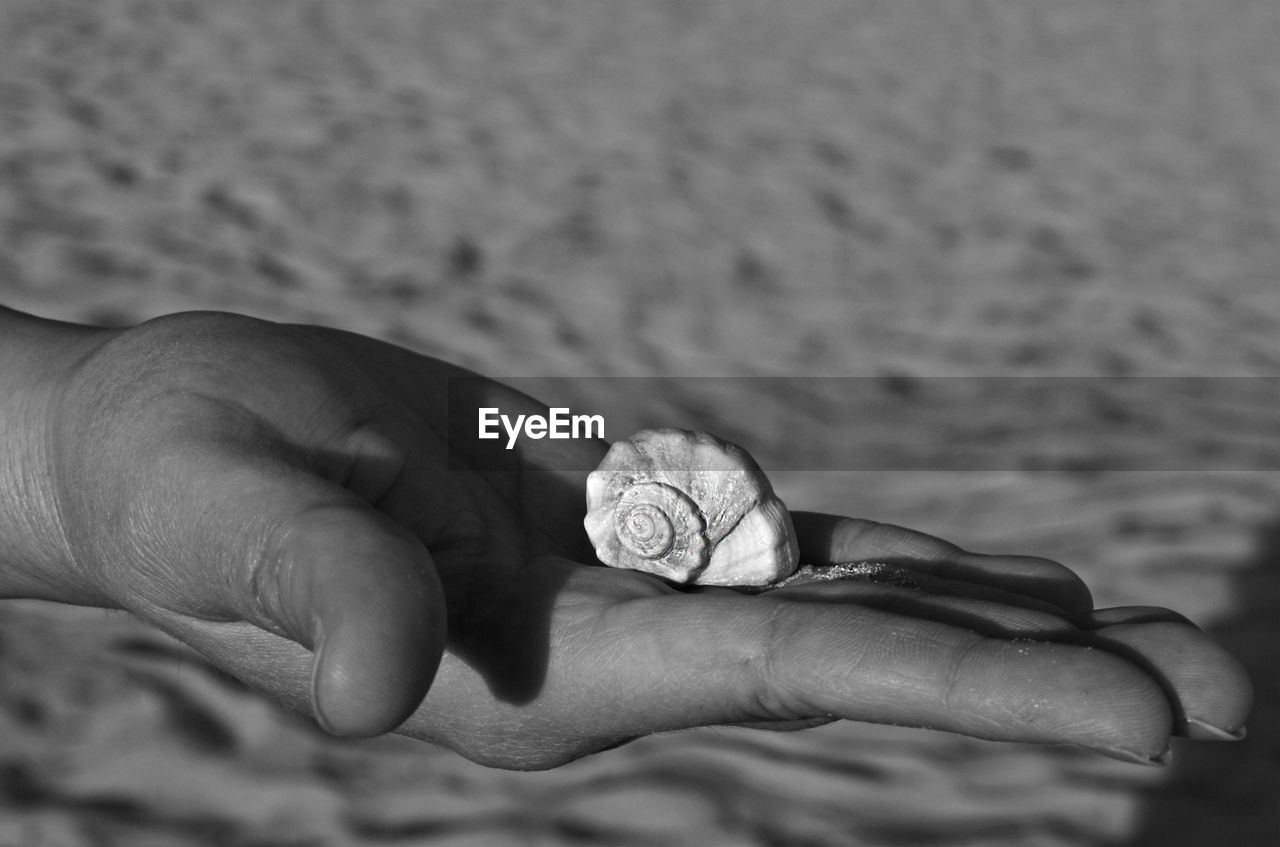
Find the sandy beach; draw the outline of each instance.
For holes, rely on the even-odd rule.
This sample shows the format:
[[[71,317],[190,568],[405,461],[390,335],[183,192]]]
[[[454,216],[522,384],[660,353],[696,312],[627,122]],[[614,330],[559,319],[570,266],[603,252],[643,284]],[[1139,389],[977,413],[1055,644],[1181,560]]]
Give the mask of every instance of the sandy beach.
[[[991,743],[922,730],[844,723],[787,735],[715,727],[647,738],[548,772],[486,770],[445,749],[401,738],[340,742],[223,677],[196,654],[125,614],[20,600],[0,603],[0,847],[36,845],[806,845],[1276,845],[1280,832],[1280,204],[1280,6],[1269,0],[846,2],[835,0],[594,3],[583,0],[185,2],[149,0],[0,0],[0,304],[54,318],[120,326],[184,309],[216,309],[363,332],[589,408],[608,409],[615,439],[646,423],[714,429],[750,447],[790,507],[856,515],[918,528],[978,551],[1047,555],[1079,571],[1100,606],[1163,605],[1185,613],[1245,662],[1258,691],[1247,740],[1229,746],[1177,742],[1168,769],[1131,766],[1072,748]],[[627,378],[666,378],[662,394],[629,391]]]

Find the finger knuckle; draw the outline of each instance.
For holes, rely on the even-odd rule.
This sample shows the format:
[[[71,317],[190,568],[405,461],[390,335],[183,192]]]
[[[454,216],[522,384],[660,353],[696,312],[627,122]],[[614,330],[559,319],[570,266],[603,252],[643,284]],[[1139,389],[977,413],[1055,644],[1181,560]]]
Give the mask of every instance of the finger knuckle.
[[[754,638],[750,639],[741,664],[744,677],[743,689],[746,693],[744,705],[746,720],[795,720],[806,716],[801,700],[787,683],[784,660],[779,659],[778,646],[789,643],[789,632],[794,624],[785,604],[774,604],[760,625]]]
[[[281,523],[265,532],[259,543],[250,545],[249,549],[253,551],[248,560],[245,582],[247,588],[250,616],[257,618],[253,622],[284,637],[290,632],[305,632],[308,628],[304,622],[289,620],[289,605],[285,601],[291,582],[296,579],[296,557],[289,555],[292,527],[287,523]]]

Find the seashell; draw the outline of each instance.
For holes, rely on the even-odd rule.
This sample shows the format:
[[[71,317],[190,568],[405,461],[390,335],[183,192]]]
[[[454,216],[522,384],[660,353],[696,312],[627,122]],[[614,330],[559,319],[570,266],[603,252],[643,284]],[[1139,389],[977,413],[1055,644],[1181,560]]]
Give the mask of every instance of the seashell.
[[[643,430],[626,441],[616,442],[587,481],[587,513],[584,524],[598,557],[605,565],[646,571],[683,584],[750,586],[768,585],[792,574],[798,566],[798,544],[790,514],[755,461],[741,447],[706,434],[666,428]]]

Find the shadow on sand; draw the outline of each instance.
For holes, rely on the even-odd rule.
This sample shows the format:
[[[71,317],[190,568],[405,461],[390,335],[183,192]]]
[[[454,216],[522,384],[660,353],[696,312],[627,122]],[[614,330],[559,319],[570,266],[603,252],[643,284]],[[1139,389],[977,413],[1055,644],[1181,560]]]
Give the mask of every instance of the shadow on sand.
[[[1259,527],[1251,559],[1236,577],[1237,616],[1209,630],[1212,636],[1246,665],[1255,687],[1255,704],[1248,723],[1249,736],[1240,744],[1176,743],[1170,776],[1143,796],[1141,816],[1130,844],[1134,847],[1174,847],[1210,844],[1227,844],[1242,847],[1280,845],[1280,811],[1276,804],[1280,794],[1280,683],[1275,672],[1280,665],[1280,517]]]

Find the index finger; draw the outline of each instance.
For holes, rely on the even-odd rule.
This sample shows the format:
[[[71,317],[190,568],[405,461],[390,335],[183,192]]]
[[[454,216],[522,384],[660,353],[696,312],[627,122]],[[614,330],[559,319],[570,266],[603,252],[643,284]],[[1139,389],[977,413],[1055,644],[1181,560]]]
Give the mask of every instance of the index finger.
[[[1067,611],[1087,611],[1093,608],[1092,596],[1084,582],[1070,569],[1049,559],[1020,555],[992,555],[969,552],[951,543],[927,534],[892,524],[811,512],[791,512],[799,541],[801,563],[822,565],[842,562],[877,561],[921,571],[941,578],[972,583],[1043,600]]]

